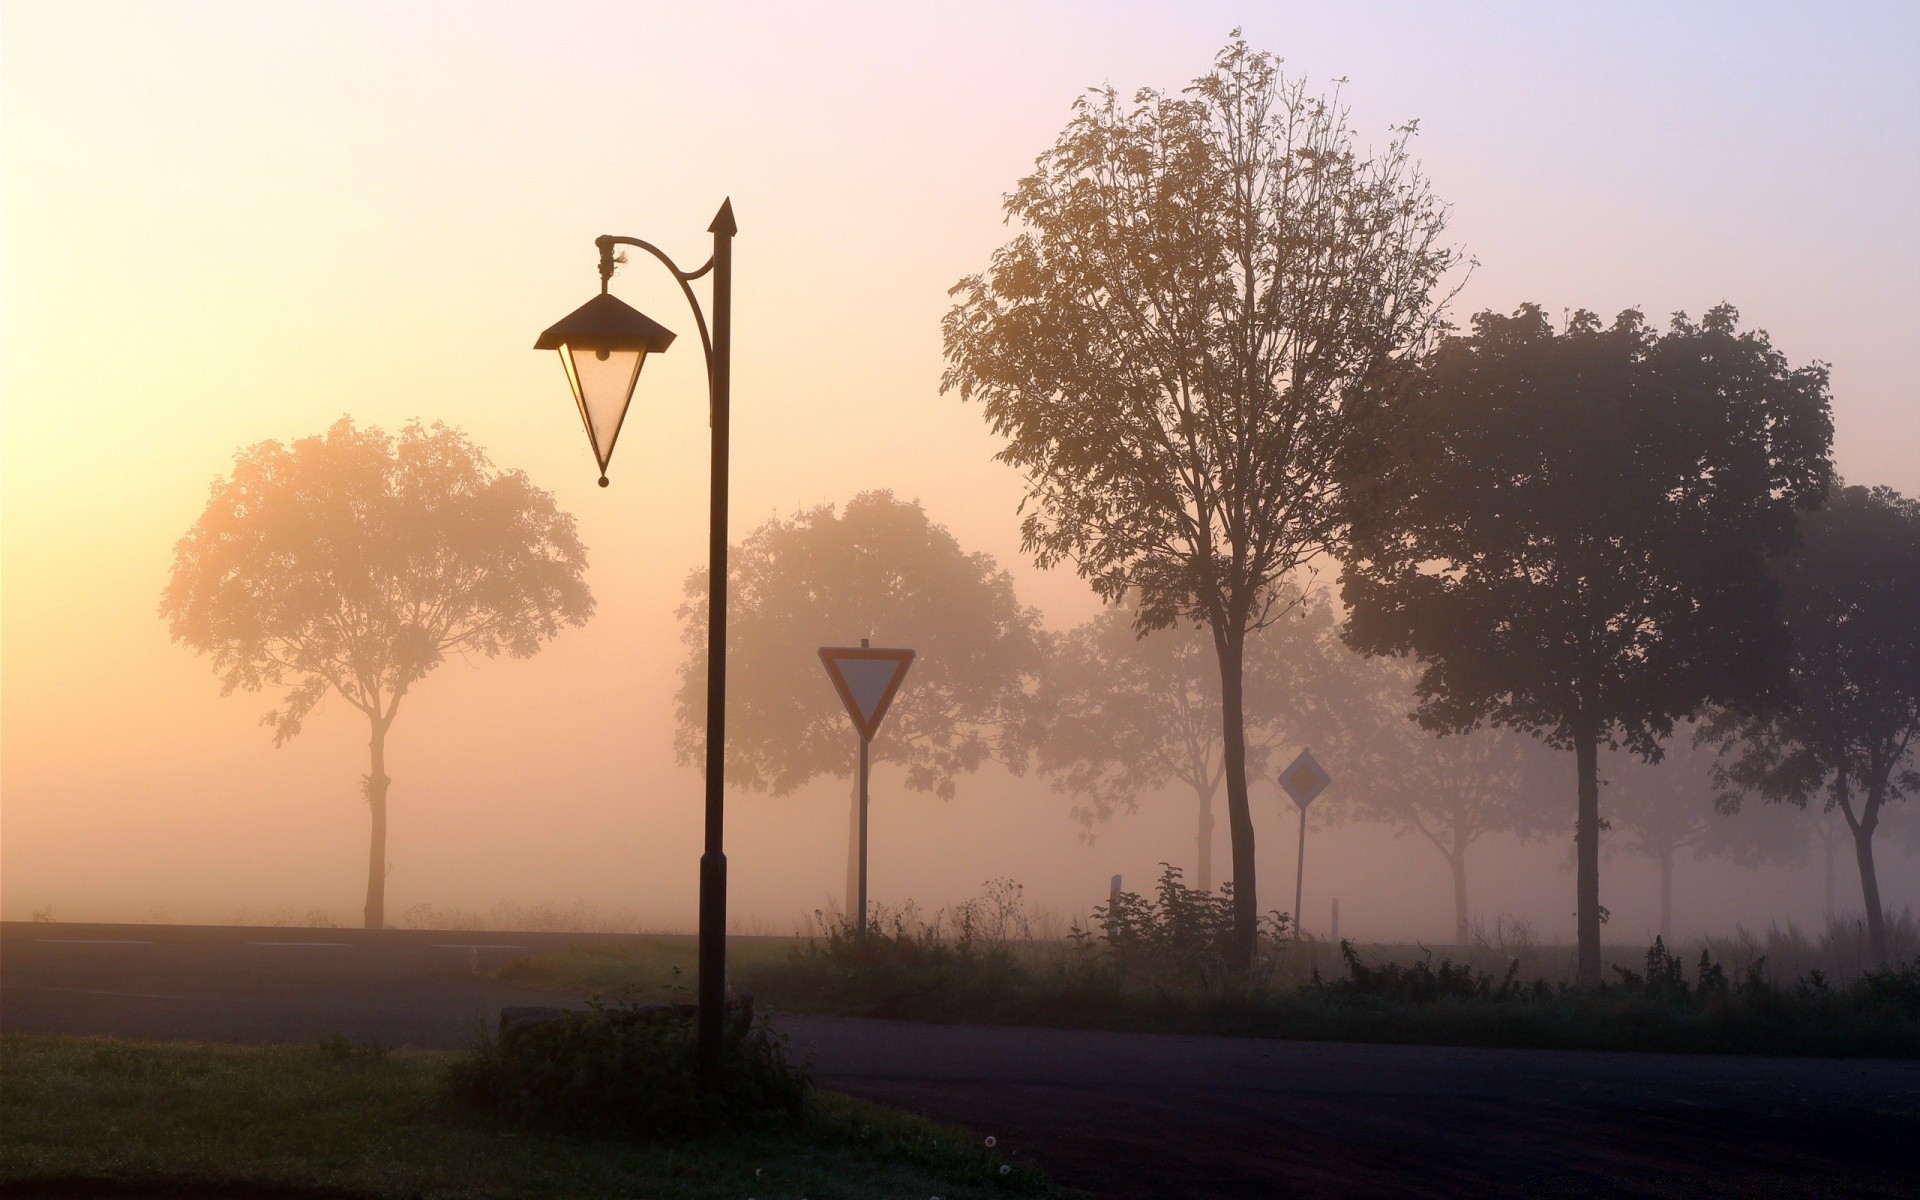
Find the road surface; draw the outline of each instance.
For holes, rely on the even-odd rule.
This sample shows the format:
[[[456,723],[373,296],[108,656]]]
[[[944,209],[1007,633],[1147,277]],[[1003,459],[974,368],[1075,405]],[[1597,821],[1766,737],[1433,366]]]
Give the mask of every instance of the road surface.
[[[1908,1196],[1920,1194],[1920,1063],[1413,1047],[1194,1037],[1030,1028],[995,1028],[790,1016],[778,1020],[824,1084],[964,1124],[1098,1196],[1149,1198],[1400,1196]],[[508,988],[485,974],[508,957],[607,936],[7,923],[0,925],[0,1029],[231,1041],[296,1041],[333,1035],[436,1047],[456,1046],[503,1005],[556,1003],[554,996]]]

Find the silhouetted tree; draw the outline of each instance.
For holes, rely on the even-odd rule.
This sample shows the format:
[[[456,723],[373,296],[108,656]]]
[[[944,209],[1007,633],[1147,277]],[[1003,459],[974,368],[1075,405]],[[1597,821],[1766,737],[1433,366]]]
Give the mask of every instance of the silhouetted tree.
[[[1873,840],[1886,806],[1920,789],[1915,743],[1920,740],[1920,504],[1887,488],[1836,487],[1825,508],[1804,516],[1799,552],[1781,562],[1779,572],[1792,639],[1793,702],[1778,710],[1755,715],[1725,714],[1707,730],[1709,739],[1738,742],[1738,754],[1723,768],[1724,803],[1737,808],[1743,791],[1803,807],[1816,795],[1843,816],[1853,838],[1872,953],[1884,963],[1887,952],[1885,916],[1875,869]]]
[[[1660,897],[1658,934],[1671,946],[1675,938],[1673,891],[1676,859],[1685,852],[1696,861],[1719,859],[1741,866],[1792,865],[1802,862],[1815,834],[1804,822],[1788,819],[1780,812],[1735,816],[1716,806],[1715,757],[1711,752],[1693,747],[1690,738],[1677,736],[1663,746],[1660,762],[1645,763],[1626,753],[1610,755],[1602,765],[1607,814],[1603,845],[1609,850],[1649,859],[1658,870]]]
[[[1056,640],[1038,693],[1042,733],[1036,738],[1039,766],[1058,790],[1082,798],[1074,813],[1090,838],[1118,814],[1136,812],[1140,797],[1177,782],[1192,790],[1198,803],[1195,885],[1203,892],[1213,889],[1214,804],[1223,778],[1218,662],[1210,636],[1184,623],[1142,636],[1133,605],[1113,605]],[[1315,676],[1328,653],[1352,657],[1340,644],[1328,605],[1308,602],[1289,618],[1248,639],[1245,662],[1249,699],[1245,721],[1248,771],[1262,773],[1276,744],[1311,741],[1321,722],[1315,706],[1323,692]]]
[[[857,765],[857,738],[815,652],[821,645],[854,645],[865,635],[880,645],[912,647],[917,658],[872,747],[873,763],[902,766],[907,788],[952,799],[957,778],[995,759],[1018,775],[1027,763],[1026,720],[1043,653],[1038,613],[1018,603],[1010,576],[986,553],[967,553],[945,527],[932,523],[920,506],[878,490],[859,494],[839,511],[827,504],[767,522],[749,533],[730,554],[727,778],[743,788],[784,796],[818,776],[852,777]],[[707,574],[701,569],[689,575],[679,617],[686,653],[676,700],[676,755],[683,766],[704,764]]]
[[[1282,614],[1280,583],[1340,536],[1333,463],[1363,431],[1351,404],[1394,357],[1421,346],[1436,325],[1435,282],[1459,257],[1439,242],[1446,215],[1408,153],[1413,125],[1396,129],[1376,157],[1359,151],[1338,94],[1318,98],[1235,35],[1206,75],[1176,95],[1144,88],[1126,103],[1108,86],[1077,102],[1068,127],[1006,201],[1006,213],[1025,230],[994,255],[991,267],[952,289],[961,298],[945,319],[946,388],[983,403],[986,419],[1009,442],[997,457],[1027,475],[1023,545],[1043,567],[1070,560],[1107,601],[1134,592],[1142,632],[1186,620],[1209,630],[1221,680],[1223,767],[1233,858],[1236,966],[1251,962],[1258,926],[1253,823],[1248,799],[1243,660],[1247,636]]]
[[[1816,505],[1828,482],[1831,424],[1824,364],[1791,370],[1763,333],[1739,331],[1732,307],[1716,307],[1698,325],[1680,316],[1658,337],[1630,310],[1608,327],[1583,310],[1558,335],[1538,308],[1529,304],[1510,317],[1480,313],[1471,336],[1447,341],[1418,382],[1398,395],[1399,437],[1348,481],[1353,526],[1344,579],[1349,643],[1368,653],[1417,654],[1422,661],[1419,718],[1431,730],[1466,730],[1484,721],[1534,734],[1576,755],[1579,979],[1596,985],[1600,975],[1598,750],[1619,745],[1652,759],[1675,722],[1714,702],[1750,702],[1784,688],[1788,646],[1766,557],[1791,545],[1796,507]]]
[[[572,518],[520,471],[498,471],[481,450],[455,429],[411,423],[395,438],[342,417],[323,436],[260,444],[238,455],[231,477],[215,480],[207,509],[176,547],[174,566],[160,606],[174,639],[210,656],[226,691],[286,687],[283,704],[263,718],[278,745],[297,735],[307,716],[331,689],[369,719],[371,764],[362,786],[372,822],[364,915],[367,928],[383,926],[389,777],[386,772],[386,739],[401,704],[413,687],[449,654],[530,656],[565,625],[581,625],[594,609],[584,577],[586,557]]]
[[[1560,826],[1545,799],[1549,787],[1547,753],[1523,737],[1487,729],[1436,737],[1411,719],[1418,665],[1405,659],[1364,660],[1350,652],[1344,680],[1353,693],[1336,703],[1338,733],[1325,745],[1326,761],[1340,763],[1340,784],[1317,809],[1316,815],[1334,822],[1354,820],[1385,824],[1399,835],[1414,834],[1432,846],[1447,862],[1453,885],[1456,943],[1465,945],[1470,938],[1468,854],[1474,844],[1490,834],[1509,833],[1528,841]]]

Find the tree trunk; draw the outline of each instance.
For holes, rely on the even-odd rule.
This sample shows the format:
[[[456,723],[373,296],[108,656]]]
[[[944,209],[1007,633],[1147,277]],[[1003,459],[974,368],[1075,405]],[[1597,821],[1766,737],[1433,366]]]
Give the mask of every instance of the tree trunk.
[[[1881,797],[1873,781],[1869,780],[1869,794],[1858,818],[1854,817],[1846,774],[1837,771],[1834,786],[1838,804],[1853,836],[1856,859],[1862,887],[1870,954],[1876,967],[1887,966],[1888,950],[1884,914],[1879,891],[1871,841],[1877,825]]]
[[[1576,825],[1577,878],[1576,883],[1577,978],[1580,985],[1590,987],[1599,986],[1602,974],[1599,887],[1599,816],[1597,770],[1597,733],[1590,722],[1584,720],[1576,725],[1573,736],[1577,770],[1578,806]]]
[[[1676,936],[1673,925],[1673,896],[1674,856],[1672,847],[1666,847],[1658,857],[1660,880],[1660,900],[1661,906],[1659,934],[1670,949]]]
[[[1199,799],[1196,884],[1199,890],[1205,892],[1211,891],[1213,886],[1212,850],[1215,820],[1213,810],[1213,801],[1218,783],[1213,786],[1198,791]]]
[[[1244,631],[1234,628],[1215,631],[1221,678],[1223,757],[1231,847],[1234,918],[1228,965],[1236,970],[1250,969],[1257,945],[1258,919],[1254,830],[1251,818],[1244,740],[1243,669]]]
[[[384,928],[384,900],[387,854],[387,793],[390,780],[385,771],[385,738],[388,723],[377,716],[371,719],[372,731],[370,742],[370,771],[366,782],[365,795],[370,808],[371,824],[367,888],[364,912],[364,924],[367,929]]]
[[[1878,885],[1872,845],[1872,827],[1864,823],[1854,832],[1855,850],[1862,886],[1870,953],[1876,967],[1886,967],[1888,959],[1887,933]]]
[[[1471,940],[1466,864],[1466,851],[1463,845],[1447,855],[1453,878],[1456,919],[1455,944],[1465,947]]]
[[[1837,875],[1834,839],[1831,829],[1827,828],[1821,839],[1823,847],[1825,864],[1824,885],[1824,917],[1831,921],[1836,911],[1835,898]]]

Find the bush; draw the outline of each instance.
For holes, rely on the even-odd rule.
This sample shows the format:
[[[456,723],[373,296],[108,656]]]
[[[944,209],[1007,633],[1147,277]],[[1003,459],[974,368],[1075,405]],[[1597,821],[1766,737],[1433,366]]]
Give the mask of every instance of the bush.
[[[482,1036],[450,1069],[449,1084],[460,1098],[522,1124],[579,1131],[647,1136],[677,1136],[792,1119],[802,1113],[813,1084],[807,1066],[789,1063],[785,1039],[761,1023],[750,1028],[726,1030],[721,1077],[713,1088],[702,1084],[697,1055],[695,1024],[688,1006],[646,1006],[595,1001],[585,1010],[568,1010],[557,1019]]]
[[[789,962],[764,972],[755,986],[777,989],[788,1003],[846,1009],[877,1017],[936,1015],[943,1010],[962,1015],[1022,987],[1027,977],[1008,940],[990,935],[963,905],[949,929],[944,912],[930,921],[919,920],[915,908],[888,909],[877,905],[863,938],[853,919],[835,914],[816,914],[821,934],[795,950]]]
[[[1228,979],[1234,915],[1232,882],[1225,882],[1219,894],[1185,886],[1181,869],[1164,862],[1152,899],[1124,890],[1093,910],[1093,920],[1101,929],[1099,941],[1107,964],[1132,978],[1179,988],[1216,986]],[[1289,942],[1290,916],[1276,911],[1268,915],[1259,932],[1256,966],[1270,966]],[[1078,930],[1072,935],[1084,948],[1092,945],[1091,933]]]

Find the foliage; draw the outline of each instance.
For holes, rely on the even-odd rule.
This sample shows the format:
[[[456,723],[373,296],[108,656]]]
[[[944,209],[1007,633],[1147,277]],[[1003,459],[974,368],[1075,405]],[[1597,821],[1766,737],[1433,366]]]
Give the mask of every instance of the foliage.
[[[789,1063],[785,1039],[762,1021],[746,1031],[727,1029],[719,1085],[707,1086],[701,1078],[692,1013],[687,1006],[638,1005],[592,1000],[586,1010],[568,1010],[555,1020],[482,1037],[449,1069],[449,1081],[457,1096],[525,1125],[645,1136],[681,1136],[798,1117],[813,1085],[808,1068]]]
[[[873,762],[904,766],[906,787],[952,798],[956,778],[995,758],[1017,773],[1025,767],[1028,689],[1039,669],[1042,650],[1037,612],[1018,603],[1011,579],[987,553],[967,553],[947,529],[932,522],[920,506],[879,491],[859,494],[839,511],[826,504],[751,530],[729,556],[727,776],[729,783],[782,796],[820,775],[847,777],[854,769],[857,741],[815,654],[817,646],[855,644],[862,635],[919,652],[872,750]],[[675,700],[677,757],[684,766],[704,763],[706,678],[706,572],[690,574],[679,616],[686,652]]]
[[[443,1198],[447,1200],[631,1200],[736,1200],[743,1196],[809,1196],[821,1200],[858,1200],[877,1195],[967,1197],[1050,1192],[1044,1179],[1003,1150],[989,1150],[970,1134],[839,1094],[815,1091],[799,1119],[674,1141],[518,1129],[447,1098],[444,1077],[453,1056],[402,1048],[380,1058],[337,1054],[308,1045],[249,1046],[15,1035],[0,1039],[0,1191],[38,1194],[30,1180],[62,1179],[130,1196],[143,1183],[166,1195],[298,1194]]]
[[[1219,893],[1185,886],[1180,868],[1164,863],[1153,897],[1122,891],[1093,909],[1093,920],[1101,929],[1100,940],[1109,965],[1131,977],[1207,988],[1225,981],[1232,958],[1234,927],[1233,882],[1224,882]],[[1284,913],[1270,913],[1265,928],[1269,948],[1285,939],[1292,920]]]
[[[1039,767],[1056,788],[1081,800],[1073,811],[1089,841],[1118,814],[1136,812],[1140,797],[1177,781],[1195,794],[1199,808],[1195,875],[1202,891],[1212,887],[1213,804],[1224,776],[1218,664],[1210,636],[1185,624],[1142,636],[1137,608],[1123,604],[1110,607],[1056,639],[1040,682],[1037,704],[1044,733],[1037,739]],[[1352,656],[1338,643],[1333,615],[1324,600],[1301,599],[1291,617],[1248,639],[1245,660],[1247,703],[1244,717],[1248,771],[1262,775],[1277,746],[1315,741],[1328,730],[1320,699],[1331,691],[1327,676],[1340,670]]]
[[[174,639],[210,656],[226,692],[286,687],[285,703],[265,718],[279,744],[299,734],[304,718],[330,689],[372,720],[385,723],[414,685],[452,653],[529,656],[564,626],[582,624],[594,610],[574,521],[520,471],[499,471],[464,435],[443,425],[408,424],[396,438],[343,417],[322,436],[260,444],[238,455],[231,477],[215,480],[207,509],[179,544],[161,607]]]
[[[1110,86],[1080,98],[1062,134],[1006,199],[1006,214],[1022,231],[994,255],[988,271],[961,280],[943,327],[947,368],[942,388],[981,402],[986,419],[1008,442],[997,456],[1027,476],[1023,545],[1044,568],[1069,560],[1108,602],[1134,592],[1142,632],[1184,620],[1210,630],[1221,675],[1223,759],[1238,898],[1235,957],[1245,967],[1257,937],[1253,835],[1244,752],[1241,658],[1246,635],[1282,615],[1290,596],[1275,587],[1340,537],[1336,464],[1372,434],[1359,412],[1371,383],[1439,327],[1434,285],[1459,259],[1440,239],[1446,215],[1410,155],[1413,124],[1396,128],[1378,155],[1362,152],[1338,94],[1317,97],[1235,34],[1208,72],[1178,94],[1142,88],[1128,103]]]
[[[298,734],[305,719],[331,689],[366,717],[372,730],[370,770],[362,785],[373,816],[365,920],[369,928],[384,925],[386,799],[385,738],[405,697],[450,654],[531,656],[564,626],[584,623],[594,608],[584,576],[586,557],[572,518],[520,471],[500,471],[463,434],[442,425],[408,424],[397,438],[342,418],[324,434],[287,445],[268,440],[238,455],[231,477],[216,480],[205,512],[176,546],[173,570],[159,606],[174,639],[210,656],[225,692],[285,688],[281,705],[263,718],[279,745]]]
[[[1670,939],[1675,933],[1672,892],[1676,857],[1687,853],[1695,862],[1716,858],[1749,868],[1767,864],[1790,866],[1803,862],[1814,833],[1797,814],[1774,811],[1733,815],[1715,804],[1715,754],[1695,746],[1685,737],[1676,737],[1663,745],[1659,761],[1647,764],[1624,752],[1602,758],[1607,817],[1602,842],[1604,852],[1621,852],[1651,860],[1659,871],[1661,892],[1660,934]]]
[[[978,912],[961,905],[950,921],[944,912],[922,921],[916,908],[876,906],[863,937],[853,919],[835,914],[816,913],[821,933],[793,950],[787,962],[771,965],[755,973],[755,987],[768,987],[787,1004],[852,1012],[871,1017],[916,1016],[945,1013],[955,1017],[995,1002],[1025,978],[1013,942],[1014,929],[978,920]]]
[[[1609,328],[1583,310],[1557,333],[1537,305],[1525,305],[1511,317],[1478,313],[1471,336],[1449,339],[1410,387],[1395,400],[1397,439],[1346,479],[1353,531],[1342,575],[1350,644],[1370,654],[1416,654],[1425,668],[1417,686],[1420,721],[1431,729],[1464,731],[1489,721],[1576,751],[1579,782],[1577,916],[1583,979],[1599,980],[1597,747],[1621,745],[1651,759],[1679,720],[1716,701],[1750,703],[1783,692],[1788,645],[1766,559],[1792,545],[1796,510],[1817,504],[1827,486],[1832,427],[1825,365],[1791,369],[1763,333],[1739,331],[1736,311],[1722,304],[1697,323],[1680,314],[1657,336],[1636,311],[1623,312]]]
[[[1472,919],[1468,899],[1468,854],[1474,844],[1492,833],[1511,833],[1526,841],[1563,828],[1543,799],[1558,775],[1553,757],[1524,738],[1490,728],[1436,737],[1408,718],[1415,706],[1414,688],[1421,668],[1409,658],[1363,659],[1349,652],[1341,670],[1328,677],[1332,690],[1321,702],[1335,717],[1322,748],[1322,760],[1336,768],[1340,784],[1314,806],[1314,817],[1334,823],[1353,820],[1379,823],[1428,843],[1447,861],[1454,887],[1455,943],[1465,945],[1470,940]]]
[[[1842,814],[1854,839],[1869,929],[1879,961],[1889,961],[1885,922],[1873,857],[1873,839],[1886,807],[1920,788],[1920,504],[1888,488],[1837,487],[1824,508],[1803,518],[1800,550],[1778,566],[1792,638],[1793,703],[1773,708],[1745,706],[1725,710],[1702,734],[1734,753],[1720,772],[1723,806],[1737,809],[1745,792],[1804,808],[1815,796]]]

